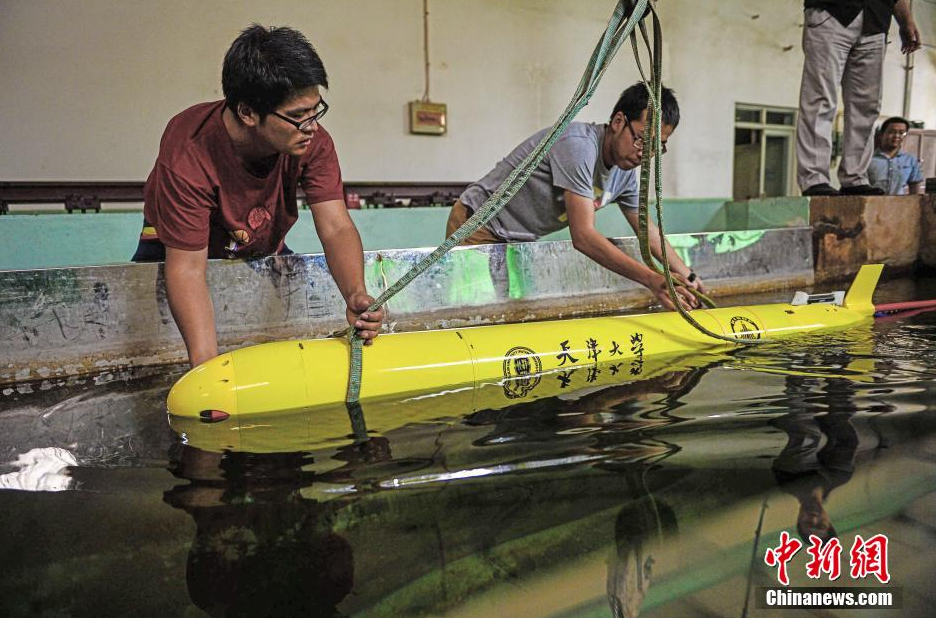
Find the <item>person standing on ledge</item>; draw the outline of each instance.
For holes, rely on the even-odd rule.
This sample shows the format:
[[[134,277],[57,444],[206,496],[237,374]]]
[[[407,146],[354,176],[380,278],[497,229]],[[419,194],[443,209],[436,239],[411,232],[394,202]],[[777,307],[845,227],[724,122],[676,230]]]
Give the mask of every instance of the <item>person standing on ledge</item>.
[[[225,55],[222,72],[224,100],[198,104],[178,114],[169,123],[161,139],[159,155],[144,187],[144,226],[133,262],[165,261],[165,281],[170,309],[183,338],[193,367],[218,355],[214,311],[206,279],[208,258],[251,258],[292,253],[284,244],[285,235],[298,219],[297,186],[302,185],[329,268],[346,303],[347,320],[369,344],[375,337],[383,319],[383,310],[365,312],[372,300],[364,285],[362,243],[345,205],[340,169],[332,137],[318,124],[329,108],[319,90],[327,87],[327,73],[315,49],[299,31],[284,27],[268,29],[254,23],[240,34]]]
[[[896,195],[917,194],[922,192],[924,178],[919,161],[914,155],[900,150],[909,129],[909,121],[900,117],[891,117],[882,123],[879,134],[880,146],[873,155],[868,171],[870,183],[888,195]]]
[[[804,196],[859,195],[884,195],[882,190],[869,184],[867,172],[873,149],[873,126],[879,115],[881,103],[883,66],[886,38],[892,15],[898,23],[903,53],[908,54],[920,49],[920,35],[912,15],[908,0],[805,0],[804,30],[802,44],[805,56],[802,75],[796,145],[798,184]],[[841,190],[830,186],[830,168],[832,156],[831,134],[837,106],[837,88],[841,83],[844,106],[844,125],[843,148],[838,174]]]
[[[608,270],[644,285],[665,308],[675,310],[668,293],[665,277],[624,253],[595,228],[596,210],[615,202],[633,229],[638,230],[639,168],[641,161],[649,96],[645,84],[638,82],[622,92],[607,124],[572,122],[527,181],[507,204],[485,225],[464,241],[466,245],[533,241],[552,232],[568,227],[575,248]],[[447,222],[446,235],[450,235],[478,210],[516,166],[532,151],[549,129],[544,129],[525,140],[484,177],[469,186],[454,204]],[[667,241],[665,247],[672,272],[685,284],[677,286],[678,298],[686,310],[697,306],[698,302],[691,290],[705,291],[701,280],[679,257]],[[661,156],[667,149],[667,142],[679,122],[679,106],[671,89],[662,88]],[[649,221],[648,232],[653,255],[659,259],[662,254],[658,228]]]

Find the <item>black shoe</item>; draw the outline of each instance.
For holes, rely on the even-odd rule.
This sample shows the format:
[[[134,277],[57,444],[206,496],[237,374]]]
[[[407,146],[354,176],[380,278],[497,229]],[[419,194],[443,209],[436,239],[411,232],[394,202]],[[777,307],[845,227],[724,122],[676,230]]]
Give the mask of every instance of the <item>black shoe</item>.
[[[876,196],[882,196],[886,194],[882,189],[865,184],[866,185],[860,185],[848,187],[842,187],[840,193],[842,195]]]
[[[802,196],[835,196],[840,195],[839,191],[826,183],[819,183],[811,186],[802,191]]]

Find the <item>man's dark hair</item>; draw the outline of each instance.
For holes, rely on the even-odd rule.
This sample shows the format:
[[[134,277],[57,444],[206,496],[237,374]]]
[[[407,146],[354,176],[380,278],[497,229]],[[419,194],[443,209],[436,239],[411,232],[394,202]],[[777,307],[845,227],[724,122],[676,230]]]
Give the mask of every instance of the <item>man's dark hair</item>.
[[[890,117],[883,122],[880,127],[880,133],[883,134],[891,124],[896,124],[901,123],[905,125],[909,130],[910,126],[910,122],[904,118],[900,117]]]
[[[813,528],[805,526],[798,519],[796,528],[799,536],[803,542],[808,543],[810,535],[816,535],[824,544],[834,538],[839,538],[837,531],[830,523],[829,528]]]
[[[328,87],[327,76],[323,63],[314,48],[301,32],[287,27],[272,27],[268,29],[256,23],[242,31],[225,55],[222,72],[222,85],[227,107],[236,114],[238,102],[246,104],[263,117],[272,112],[280,105],[301,90],[315,86]]]
[[[648,108],[649,96],[646,85],[642,82],[638,82],[623,91],[611,114],[612,119],[618,112],[622,112],[629,121],[637,120],[643,111]],[[680,119],[679,107],[673,90],[663,86],[662,91],[662,124],[671,126],[675,128],[678,124]]]

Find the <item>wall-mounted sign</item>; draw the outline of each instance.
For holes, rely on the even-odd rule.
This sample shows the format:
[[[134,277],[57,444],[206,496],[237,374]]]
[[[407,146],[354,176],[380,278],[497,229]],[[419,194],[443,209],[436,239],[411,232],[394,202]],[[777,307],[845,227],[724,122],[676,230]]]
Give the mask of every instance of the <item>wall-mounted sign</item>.
[[[409,103],[410,117],[410,132],[414,134],[419,134],[442,135],[446,133],[447,127],[447,108],[446,104],[420,101],[412,101]]]

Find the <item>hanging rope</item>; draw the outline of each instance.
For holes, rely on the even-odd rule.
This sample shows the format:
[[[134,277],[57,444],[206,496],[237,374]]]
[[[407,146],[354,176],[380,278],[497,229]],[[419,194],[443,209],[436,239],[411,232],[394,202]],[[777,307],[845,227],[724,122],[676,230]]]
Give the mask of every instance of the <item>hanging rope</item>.
[[[643,137],[644,143],[654,146],[644,150],[641,168],[638,236],[640,240],[641,255],[648,266],[660,274],[650,251],[647,231],[650,164],[654,162],[658,225],[661,246],[665,247],[662,213],[662,171],[660,157],[653,155],[661,150],[662,33],[657,14],[648,0],[618,0],[605,32],[596,45],[573,97],[562,114],[533,150],[509,175],[477,211],[436,249],[424,257],[396,282],[384,290],[366,311],[375,311],[454,247],[460,244],[494,217],[524,184],[579,111],[586,105],[624,40],[630,37],[641,76],[649,91],[648,118]],[[363,341],[351,326],[347,331],[350,345],[350,372],[346,401],[356,435],[360,440],[367,437],[359,402],[361,383]],[[711,332],[693,319],[680,305],[665,250],[661,255],[662,273],[666,279],[670,297],[680,314],[693,326],[709,336],[739,344],[759,340],[742,340]],[[652,68],[649,83],[640,64],[635,28],[638,24],[652,61]],[[648,11],[653,16],[654,42],[652,52],[643,18]],[[706,303],[713,306],[710,300],[702,296]]]
[[[652,145],[642,151],[641,174],[639,189],[638,236],[641,255],[647,266],[665,277],[669,296],[676,309],[687,322],[707,336],[739,345],[767,343],[763,339],[750,340],[733,337],[714,332],[703,326],[682,307],[665,248],[666,244],[663,220],[662,177],[662,157],[656,154],[662,152],[662,33],[656,11],[651,5],[654,33],[652,50],[644,22],[640,22],[640,32],[651,60],[650,80],[645,76],[639,55],[636,32],[631,33],[631,41],[638,69],[648,90],[647,121],[644,128],[643,143]],[[662,271],[657,267],[650,249],[649,234],[649,182],[651,171],[652,162],[657,214],[657,225],[661,249]],[[716,305],[704,294],[693,292],[706,306],[711,308]]]
[[[430,102],[430,69],[429,46],[429,24],[428,20],[429,16],[428,4],[428,0],[423,0],[423,36],[424,58],[424,65],[425,87],[424,93],[421,100],[424,102]]]
[[[768,507],[768,502],[765,496],[762,506],[757,527],[754,534],[752,554],[747,579],[746,593],[741,618],[747,618],[748,614],[749,602],[753,585],[754,570],[757,563],[758,548],[761,535],[765,512]]]
[[[366,311],[374,311],[449,251],[484,225],[511,199],[527,180],[579,111],[587,104],[611,61],[623,42],[631,33],[648,6],[648,0],[635,0],[632,12],[628,9],[631,2],[627,0],[618,0],[605,32],[597,44],[572,99],[561,116],[530,154],[509,175],[479,209],[435,250],[426,256],[396,282],[382,293]],[[361,411],[358,406],[362,367],[362,340],[351,326],[348,330],[351,351],[350,372],[346,402],[352,415]]]

